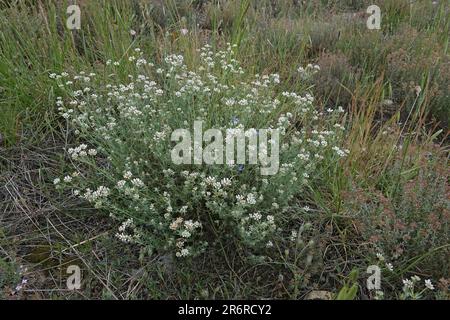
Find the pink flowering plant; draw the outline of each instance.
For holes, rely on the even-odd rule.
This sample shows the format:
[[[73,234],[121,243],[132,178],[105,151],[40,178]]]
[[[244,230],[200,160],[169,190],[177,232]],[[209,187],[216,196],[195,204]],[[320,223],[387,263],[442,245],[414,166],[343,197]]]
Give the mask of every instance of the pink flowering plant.
[[[307,92],[284,92],[280,90],[280,76],[276,74],[250,76],[234,57],[234,48],[230,44],[221,52],[206,45],[200,50],[198,62],[188,67],[181,55],[169,54],[159,63],[148,61],[142,51],[138,48],[120,61],[107,61],[104,72],[111,76],[99,80],[95,73],[81,72],[75,75],[50,74],[64,95],[56,100],[61,116],[66,119],[70,134],[74,136],[74,143],[67,146],[67,159],[69,170],[54,180],[56,188],[70,192],[104,212],[120,223],[116,236],[122,241],[146,246],[153,252],[174,254],[178,257],[196,256],[206,248],[228,240],[255,251],[270,250],[279,241],[288,241],[301,228],[297,215],[310,209],[302,205],[303,195],[313,187],[313,182],[324,177],[324,172],[335,169],[348,152],[343,146],[345,131],[345,114],[342,108],[320,111],[315,105],[313,96]],[[262,128],[272,132],[264,151],[277,159],[274,172],[264,175],[261,170],[268,162],[249,163],[248,157],[254,150],[246,149],[246,163],[228,161],[205,163],[191,155],[199,148],[207,151],[207,145],[219,141],[205,140],[207,130],[214,128],[224,133],[245,132],[245,142],[256,137],[261,141]],[[200,146],[193,145],[183,152],[183,159],[192,159],[192,163],[173,163],[173,151],[178,141],[174,141],[173,132],[180,129],[191,131],[196,121],[201,122],[204,135]],[[123,63],[133,67],[127,82],[120,81],[118,69]],[[279,146],[273,140],[274,132],[279,133]],[[215,153],[215,161],[222,156]],[[275,237],[276,233],[286,237]]]

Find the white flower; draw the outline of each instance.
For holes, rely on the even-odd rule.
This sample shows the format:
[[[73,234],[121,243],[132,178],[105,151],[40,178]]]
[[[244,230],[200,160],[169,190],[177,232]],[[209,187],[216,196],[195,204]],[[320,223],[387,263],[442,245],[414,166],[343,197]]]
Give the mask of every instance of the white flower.
[[[176,256],[179,257],[185,257],[189,255],[189,250],[187,248],[183,248],[181,251],[176,253]]]
[[[126,171],[123,176],[125,180],[126,179],[130,179],[132,177],[132,173],[130,171]]]
[[[393,265],[391,263],[387,263],[385,264],[387,269],[392,272],[393,270]]]
[[[435,288],[430,279],[426,279],[425,282],[425,286],[430,290],[434,290]]]
[[[144,185],[144,184],[141,179],[137,178],[135,178],[131,180],[131,182],[134,186],[139,187],[145,186]]]
[[[422,91],[422,89],[418,84],[414,89],[417,97],[419,96]]]
[[[126,182],[127,181],[121,180],[117,182],[117,188],[121,189],[125,186]]]
[[[70,176],[65,176],[63,180],[65,181],[63,182],[70,183],[72,181],[72,177]]]
[[[191,235],[191,233],[189,232],[190,231],[184,230],[181,232],[181,236],[184,238],[189,238]]]
[[[179,211],[181,213],[186,213],[188,208],[188,206],[182,206]]]
[[[293,242],[297,240],[298,234],[296,230],[293,230],[291,233],[290,240]]]
[[[208,185],[214,185],[216,181],[215,177],[208,176],[205,180],[205,183]]]
[[[54,184],[56,185],[60,183],[61,179],[59,178],[55,178],[53,181]]]
[[[220,184],[224,187],[230,186],[232,183],[231,179],[227,178],[223,178],[220,183],[222,183]]]
[[[189,31],[187,30],[189,29],[184,28],[183,27],[180,31],[182,35],[187,35]]]
[[[246,99],[242,99],[238,101],[238,104],[242,106],[247,106],[248,105],[248,101]]]
[[[404,289],[410,289],[414,287],[414,285],[413,281],[412,281],[408,279],[403,279],[402,281],[404,285]]]
[[[256,199],[254,194],[253,193],[249,193],[247,196],[247,203],[250,204],[256,204]]]
[[[224,101],[227,106],[233,106],[235,103],[235,99],[231,98],[227,99],[224,100],[226,101]]]
[[[255,219],[253,220],[258,221],[260,220],[262,216],[261,213],[257,212],[256,213],[250,214],[250,218]]]
[[[339,147],[335,146],[332,148],[340,157],[344,157],[346,156],[346,152],[345,151],[340,149]]]

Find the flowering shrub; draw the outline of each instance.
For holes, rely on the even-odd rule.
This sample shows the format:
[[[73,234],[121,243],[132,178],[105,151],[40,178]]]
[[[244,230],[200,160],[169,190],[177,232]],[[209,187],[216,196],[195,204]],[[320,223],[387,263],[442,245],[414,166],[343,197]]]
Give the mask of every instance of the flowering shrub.
[[[301,206],[302,193],[325,171],[335,167],[348,152],[340,147],[345,132],[341,108],[322,112],[315,107],[313,97],[308,93],[280,92],[280,78],[277,74],[249,76],[234,58],[234,47],[229,45],[224,51],[213,52],[208,44],[199,51],[200,60],[196,66],[189,69],[181,55],[167,55],[159,66],[147,61],[139,48],[127,60],[107,62],[105,73],[110,74],[106,83],[93,73],[81,72],[75,76],[51,74],[60,88],[67,93],[68,99],[58,98],[56,104],[80,143],[67,149],[67,157],[72,171],[54,181],[58,188],[67,189],[121,222],[117,235],[122,241],[142,244],[157,252],[172,252],[178,257],[194,256],[218,241],[233,241],[252,250],[263,250],[276,244],[275,233],[286,234],[285,242],[299,228],[297,215],[309,209]],[[171,133],[178,128],[192,128],[194,121],[202,121],[204,129],[245,129],[256,132],[263,127],[280,131],[279,172],[267,177],[259,173],[261,164],[177,165],[170,160],[174,143],[171,139]],[[129,82],[121,83],[115,75],[115,68],[124,63],[133,65],[134,74],[129,75]]]

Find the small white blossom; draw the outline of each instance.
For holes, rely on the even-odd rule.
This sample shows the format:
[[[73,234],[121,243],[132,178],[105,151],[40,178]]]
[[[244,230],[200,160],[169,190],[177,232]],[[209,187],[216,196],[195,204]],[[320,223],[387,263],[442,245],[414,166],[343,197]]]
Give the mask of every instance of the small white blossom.
[[[425,282],[426,289],[427,288],[430,290],[434,290],[435,288],[430,279],[426,279]]]
[[[131,182],[134,186],[139,187],[145,186],[144,185],[144,184],[141,179],[137,178],[135,178],[131,180]]]
[[[407,279],[403,279],[402,281],[405,289],[412,289],[414,286],[414,282],[411,280]]]
[[[132,177],[132,173],[130,171],[126,171],[123,176],[124,179],[130,179]]]

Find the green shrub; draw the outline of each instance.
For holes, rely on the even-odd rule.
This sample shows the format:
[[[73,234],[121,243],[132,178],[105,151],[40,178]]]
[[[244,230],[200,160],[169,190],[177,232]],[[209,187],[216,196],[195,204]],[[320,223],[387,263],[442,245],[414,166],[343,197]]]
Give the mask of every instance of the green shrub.
[[[71,98],[68,102],[60,98],[56,103],[81,145],[68,149],[68,163],[72,169],[65,177],[54,179],[58,187],[71,189],[74,194],[88,201],[122,223],[117,236],[123,241],[140,243],[159,253],[173,252],[178,256],[190,256],[202,252],[206,246],[234,242],[242,247],[262,253],[278,243],[290,242],[291,232],[299,229],[297,215],[310,209],[298,206],[313,181],[321,176],[324,170],[333,170],[348,151],[341,149],[343,130],[341,115],[342,109],[320,112],[315,109],[313,97],[307,93],[278,92],[279,78],[278,74],[248,76],[233,57],[233,47],[229,46],[225,51],[212,52],[207,45],[200,52],[201,64],[188,69],[180,55],[167,55],[161,68],[145,60],[138,49],[125,60],[109,63],[105,72],[112,75],[110,82],[97,81],[95,75],[83,72],[70,79],[67,74],[52,75]],[[171,133],[176,129],[191,129],[195,121],[203,121],[203,132],[210,128],[235,130],[240,129],[255,133],[267,128],[280,133],[279,173],[265,176],[260,173],[261,165],[240,164],[212,165],[175,165],[171,159],[172,146]],[[135,73],[130,75],[130,83],[119,83],[114,80],[114,70],[119,63],[134,66]],[[273,135],[269,141],[272,155],[277,152]]]

